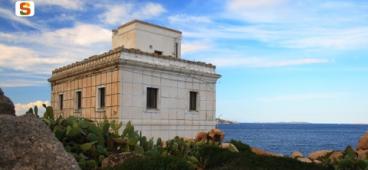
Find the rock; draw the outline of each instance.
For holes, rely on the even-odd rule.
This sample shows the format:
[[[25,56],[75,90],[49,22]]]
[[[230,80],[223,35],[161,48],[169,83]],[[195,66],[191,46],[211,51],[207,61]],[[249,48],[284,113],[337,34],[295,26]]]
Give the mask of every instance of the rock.
[[[259,148],[253,147],[251,147],[251,151],[257,155],[262,156],[270,156],[283,157],[283,155],[281,154],[274,153],[265,151]]]
[[[327,156],[327,154],[331,153],[333,151],[329,150],[319,150],[321,151],[316,151],[309,154],[308,158],[312,160],[318,160],[319,158]]]
[[[197,141],[206,141],[207,139],[207,133],[205,132],[198,132],[195,139]]]
[[[209,130],[208,137],[208,138],[214,141],[219,142],[223,141],[224,137],[224,134],[220,129],[214,128],[213,129],[212,128],[210,132]]]
[[[368,132],[366,132],[360,139],[357,145],[356,151],[357,150],[368,150]]]
[[[343,153],[339,151],[334,151],[330,154],[329,158],[330,160],[335,162],[343,157]]]
[[[58,141],[47,125],[38,118],[32,114],[27,114],[19,117],[8,115],[0,115],[0,169],[14,170],[23,169],[21,170],[30,169],[30,170],[37,169],[49,169],[72,170],[76,170],[80,169],[76,161],[73,156],[65,151],[62,143]]]
[[[368,158],[367,154],[368,156],[368,150],[357,150],[356,152],[358,156],[358,159],[361,160],[366,160]]]
[[[292,151],[291,158],[295,159],[301,157],[303,157],[302,153],[298,151],[294,151],[293,153]]]
[[[309,163],[313,163],[311,162],[313,161],[308,158],[303,157],[300,157],[296,159],[299,160],[300,162]]]
[[[323,162],[319,160],[313,160],[313,163],[320,164]]]
[[[229,151],[235,152],[239,152],[239,151],[236,146],[231,143],[222,143],[221,146],[221,148],[231,150]]]
[[[4,93],[0,87],[0,115],[3,114],[11,115],[15,116],[15,110],[13,102],[6,96],[5,97]]]
[[[112,168],[123,163],[126,160],[132,158],[137,157],[139,156],[130,152],[124,152],[122,153],[118,153],[109,155],[109,156],[102,161],[101,166],[102,169]]]

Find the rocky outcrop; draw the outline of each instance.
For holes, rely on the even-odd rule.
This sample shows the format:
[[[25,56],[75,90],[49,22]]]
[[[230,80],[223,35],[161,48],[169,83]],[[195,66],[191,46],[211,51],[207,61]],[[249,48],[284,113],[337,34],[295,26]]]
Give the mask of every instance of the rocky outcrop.
[[[358,159],[362,160],[366,160],[368,157],[368,150],[357,150],[356,152],[358,156]]]
[[[316,151],[309,154],[308,158],[312,160],[318,160],[318,159],[326,156],[333,151],[329,150],[319,150],[321,151]]]
[[[231,143],[223,143],[219,146],[224,149],[228,149],[230,151],[235,152],[239,152],[239,151],[236,147],[236,146]]]
[[[15,116],[15,110],[13,102],[6,96],[5,95],[1,88],[0,89],[0,115],[2,114],[11,115]]]
[[[297,159],[295,158],[303,157],[302,153],[297,151],[293,151],[295,152],[292,152],[291,157],[292,158]]]
[[[274,153],[262,150],[262,149],[255,147],[251,147],[251,151],[257,155],[262,156],[272,156],[281,157],[284,155],[280,154]]]
[[[357,150],[368,150],[368,132],[366,132],[360,139],[357,145],[356,151]]]
[[[17,117],[9,115],[0,115],[0,169],[15,170],[51,169],[70,170],[75,170],[80,169],[76,161],[73,156],[65,151],[63,145],[56,138],[47,125],[43,123],[40,119],[31,114],[26,114],[26,115]]]
[[[334,151],[330,154],[329,158],[330,160],[335,162],[342,158],[343,157],[343,153],[340,151]]]
[[[305,163],[313,163],[311,162],[313,161],[308,158],[303,157],[300,157],[296,159],[298,160]]]

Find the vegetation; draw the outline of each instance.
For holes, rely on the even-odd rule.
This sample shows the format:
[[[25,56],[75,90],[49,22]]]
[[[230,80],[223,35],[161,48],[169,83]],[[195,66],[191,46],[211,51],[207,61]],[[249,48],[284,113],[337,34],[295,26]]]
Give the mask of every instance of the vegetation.
[[[126,125],[124,131],[119,131],[123,125],[114,121],[109,121],[105,120],[97,123],[84,118],[71,117],[65,118],[61,117],[55,118],[51,107],[43,105],[47,110],[41,119],[48,125],[55,135],[63,144],[66,150],[72,154],[78,162],[82,169],[112,169],[116,170],[135,169],[148,169],[167,170],[171,169],[186,170],[196,169],[200,170],[205,169],[216,169],[221,170],[230,169],[259,170],[363,170],[367,170],[367,161],[359,161],[355,152],[351,149],[344,150],[344,156],[338,161],[331,161],[326,158],[321,158],[322,163],[318,164],[312,163],[304,163],[297,160],[285,157],[265,156],[261,156],[254,154],[249,146],[239,141],[232,140],[226,145],[222,142],[224,135],[221,131],[215,129],[208,132],[204,132],[198,133],[196,139],[186,139],[178,137],[167,141],[162,141],[159,137],[155,142],[152,138],[148,139],[139,132],[135,130],[133,125],[129,121]],[[103,162],[113,154],[128,153],[134,155],[125,158],[112,167],[102,167]],[[28,112],[37,115],[38,111],[37,107],[31,108]]]

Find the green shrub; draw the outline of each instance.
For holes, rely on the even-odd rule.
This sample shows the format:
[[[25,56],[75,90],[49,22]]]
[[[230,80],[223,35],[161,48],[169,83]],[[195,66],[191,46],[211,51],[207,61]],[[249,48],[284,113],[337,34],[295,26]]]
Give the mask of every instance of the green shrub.
[[[112,169],[117,170],[193,170],[196,168],[193,166],[184,159],[178,157],[172,156],[146,156],[142,158],[135,158],[127,160],[122,164],[121,165],[114,168]]]

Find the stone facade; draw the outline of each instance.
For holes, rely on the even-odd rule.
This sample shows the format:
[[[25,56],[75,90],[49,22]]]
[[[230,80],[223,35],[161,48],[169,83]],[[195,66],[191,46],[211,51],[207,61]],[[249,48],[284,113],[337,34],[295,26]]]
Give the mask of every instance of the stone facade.
[[[69,116],[80,116],[99,121],[105,118],[111,120],[118,120],[124,123],[132,121],[133,125],[145,135],[149,137],[168,139],[177,136],[193,137],[197,131],[207,131],[215,126],[216,100],[216,81],[220,77],[215,71],[215,66],[200,62],[195,62],[181,59],[177,56],[160,54],[144,51],[146,48],[130,49],[123,47],[116,47],[106,53],[88,58],[82,61],[54,70],[52,76],[49,80],[52,87],[52,94],[51,103],[55,110],[56,115]],[[157,107],[153,108],[148,107],[148,88],[153,88],[157,89],[157,94],[156,99]],[[104,93],[104,108],[98,108],[97,106],[100,101],[98,87],[106,89]],[[190,92],[195,92],[196,110],[190,110]],[[81,108],[78,110],[77,95],[78,90],[82,95]],[[150,26],[154,29],[160,28],[160,26]],[[171,31],[163,28],[159,31]],[[62,110],[61,106],[60,100],[62,100]]]

